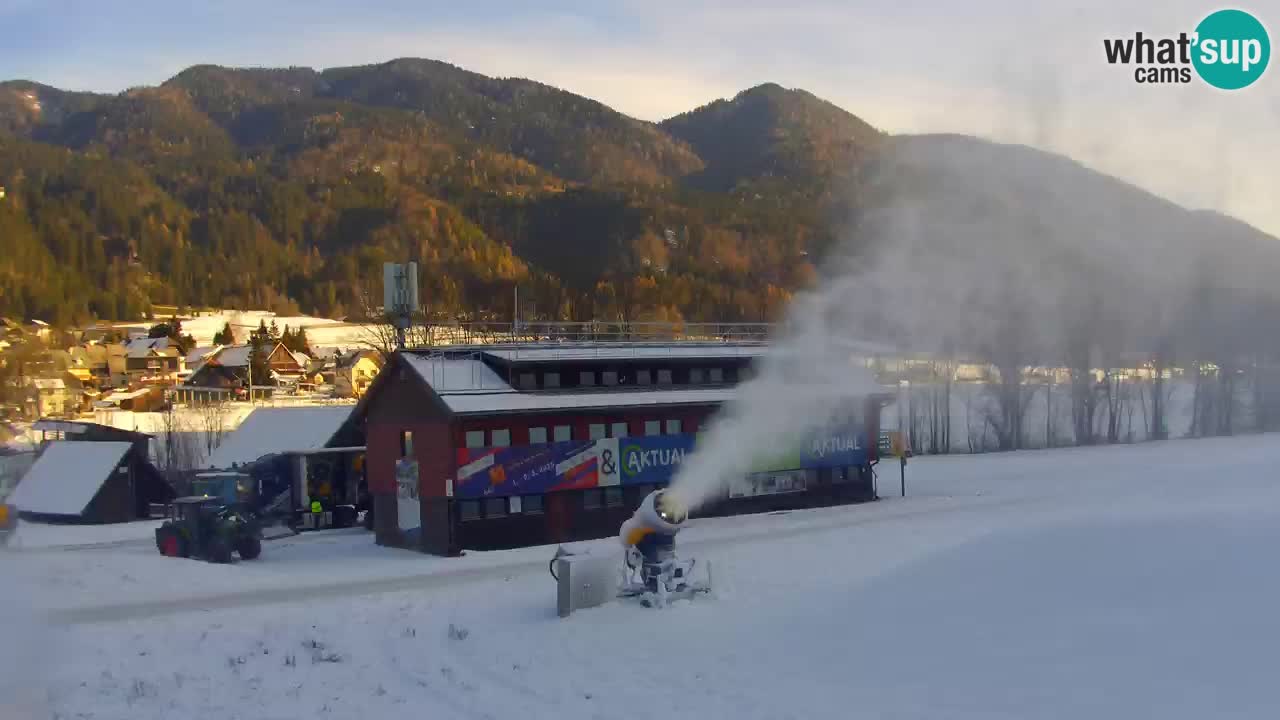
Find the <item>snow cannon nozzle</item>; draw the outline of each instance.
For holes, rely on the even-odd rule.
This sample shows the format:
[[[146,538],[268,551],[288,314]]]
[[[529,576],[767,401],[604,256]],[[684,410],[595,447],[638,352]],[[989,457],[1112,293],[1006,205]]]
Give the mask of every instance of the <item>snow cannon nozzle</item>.
[[[654,507],[659,517],[665,522],[673,526],[679,526],[687,519],[688,514],[682,503],[664,490],[654,492]]]
[[[687,518],[687,514],[682,505],[664,490],[656,490],[645,497],[633,515],[622,525],[621,534],[624,545],[633,546],[649,535],[671,538],[677,534]]]

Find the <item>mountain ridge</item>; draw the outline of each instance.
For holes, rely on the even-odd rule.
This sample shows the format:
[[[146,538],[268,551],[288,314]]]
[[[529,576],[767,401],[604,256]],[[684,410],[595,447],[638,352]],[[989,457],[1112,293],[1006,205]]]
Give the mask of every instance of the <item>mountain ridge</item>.
[[[10,195],[0,206],[0,230],[13,239],[14,253],[0,261],[0,314],[42,316],[61,323],[89,317],[134,318],[154,303],[276,308],[355,318],[368,313],[384,260],[418,259],[424,273],[423,290],[433,317],[510,318],[511,287],[519,284],[525,318],[749,321],[774,319],[795,291],[813,284],[817,259],[837,244],[861,246],[856,219],[878,200],[869,175],[905,136],[892,136],[809,92],[766,82],[656,123],[633,118],[591,99],[529,79],[488,77],[435,59],[399,58],[382,63],[322,69],[191,66],[160,84],[111,95],[69,92],[27,81],[0,82],[0,180]],[[1066,159],[1120,197],[1144,190]],[[1159,211],[1175,216],[1189,211],[1174,205]]]

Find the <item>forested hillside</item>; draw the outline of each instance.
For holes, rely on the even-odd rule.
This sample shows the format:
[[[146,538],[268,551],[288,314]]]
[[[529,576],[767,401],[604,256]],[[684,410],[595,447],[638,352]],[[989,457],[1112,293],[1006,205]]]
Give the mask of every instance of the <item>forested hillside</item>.
[[[66,92],[28,81],[0,82],[0,242],[0,315],[42,318],[55,323],[139,317],[152,304],[248,307],[356,318],[380,295],[381,263],[390,260],[418,260],[425,302],[435,318],[510,318],[515,285],[527,319],[567,319],[759,321],[773,319],[795,291],[815,281],[817,261],[835,241],[871,243],[854,228],[864,210],[882,201],[868,177],[890,139],[857,117],[806,92],[765,84],[656,124],[627,117],[597,102],[531,80],[491,78],[431,60],[403,59],[377,65],[323,70],[191,67],[161,85],[110,95]],[[1176,225],[1187,211],[1169,204],[1164,222]]]
[[[139,88],[114,96],[72,93],[25,81],[0,83],[0,178],[8,193],[0,207],[0,231],[8,251],[0,258],[0,314],[39,317],[58,323],[138,317],[150,303],[265,307],[342,317],[362,314],[368,293],[377,296],[382,261],[416,259],[423,269],[424,299],[438,317],[510,317],[512,287],[519,284],[525,317],[567,318],[766,320],[815,275],[810,259],[833,240],[848,217],[848,196],[812,191],[852,172],[855,160],[879,142],[881,135],[847,113],[799,91],[761,88],[775,112],[681,117],[678,130],[626,117],[600,103],[529,80],[490,78],[431,60],[403,59],[378,65],[325,70],[192,67],[156,88]],[[735,164],[733,148],[705,143],[716,127],[750,145],[773,135],[778,141]],[[814,121],[815,103],[827,117]]]

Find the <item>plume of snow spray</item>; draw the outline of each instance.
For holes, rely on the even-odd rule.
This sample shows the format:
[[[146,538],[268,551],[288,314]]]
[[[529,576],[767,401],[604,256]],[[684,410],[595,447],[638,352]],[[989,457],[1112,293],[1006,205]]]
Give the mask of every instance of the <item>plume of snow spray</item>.
[[[685,460],[668,493],[668,502],[685,509],[695,509],[717,495],[729,480],[745,475],[756,460],[794,450],[795,444],[807,434],[846,414],[861,415],[860,400],[870,393],[882,390],[871,373],[856,361],[860,348],[847,333],[840,332],[843,294],[835,291],[843,282],[825,291],[797,296],[789,311],[789,319],[759,364],[756,377],[742,385],[734,399],[723,408],[707,435],[699,441],[699,450]]]
[[[757,460],[793,450],[797,441],[853,407],[860,397],[887,390],[855,358],[879,353],[859,351],[869,341],[902,352],[963,358],[1005,369],[1057,363],[1075,349],[1088,355],[1157,346],[1161,338],[1180,328],[1177,312],[1206,273],[1240,287],[1266,287],[1247,261],[1213,255],[1202,240],[1212,229],[1168,203],[1115,180],[1096,175],[1068,159],[1022,147],[998,145],[956,135],[895,139],[867,172],[856,230],[827,258],[818,287],[794,300],[754,379],[742,385],[674,477],[668,496],[692,510],[720,494],[726,483],[747,473]],[[1026,412],[1023,396],[1012,412]]]

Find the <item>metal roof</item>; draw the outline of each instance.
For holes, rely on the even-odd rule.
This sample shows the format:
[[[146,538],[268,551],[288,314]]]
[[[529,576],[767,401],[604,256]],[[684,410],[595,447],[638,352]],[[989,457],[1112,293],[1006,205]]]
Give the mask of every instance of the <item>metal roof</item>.
[[[209,468],[227,468],[252,462],[268,454],[317,450],[328,444],[338,432],[351,414],[353,406],[340,406],[255,408],[244,420],[238,428],[215,449],[207,464]]]
[[[423,356],[406,353],[404,359],[455,414],[472,414],[551,411],[566,409],[606,408],[688,404],[711,404],[724,402],[733,396],[735,388],[727,386],[711,387],[638,387],[634,389],[616,389],[519,392],[478,357]]]
[[[249,359],[252,349],[250,345],[237,345],[235,346],[226,346],[210,357],[206,359],[206,362],[211,361],[219,365],[227,367],[241,367],[249,365]]]
[[[437,394],[444,395],[475,392],[492,393],[504,392],[516,393],[506,380],[496,373],[478,357],[453,357],[445,355],[426,356],[406,353],[402,355],[410,366]]]

